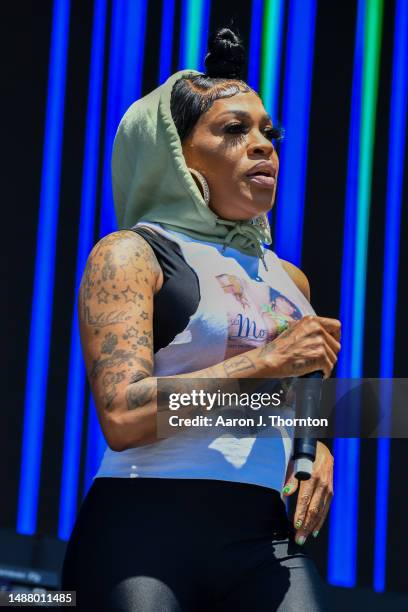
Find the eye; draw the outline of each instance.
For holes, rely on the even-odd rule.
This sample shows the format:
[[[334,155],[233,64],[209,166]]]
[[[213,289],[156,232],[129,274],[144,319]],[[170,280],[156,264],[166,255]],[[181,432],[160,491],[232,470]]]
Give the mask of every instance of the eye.
[[[237,124],[231,124],[227,126],[226,125],[225,131],[230,134],[235,134],[235,135],[244,133],[246,132],[246,128],[243,124],[239,123],[235,123]]]
[[[229,124],[225,129],[226,133],[237,136],[240,138],[249,131],[247,127],[241,123]],[[264,129],[264,133],[266,137],[270,140],[280,140],[283,138],[284,132],[283,128],[279,127],[269,127]]]
[[[279,127],[273,127],[269,128],[266,128],[264,132],[267,137],[271,140],[275,140],[279,141],[283,139],[284,133],[284,132],[283,128]]]

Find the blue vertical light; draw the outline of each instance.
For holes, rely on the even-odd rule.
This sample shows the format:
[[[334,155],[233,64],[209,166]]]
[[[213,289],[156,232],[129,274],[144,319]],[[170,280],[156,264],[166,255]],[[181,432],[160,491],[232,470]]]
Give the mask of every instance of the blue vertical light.
[[[398,287],[398,279],[401,207],[402,203],[403,175],[407,128],[408,56],[408,2],[404,0],[397,0],[395,18],[393,64],[390,112],[387,183],[384,260],[382,300],[380,378],[392,379],[394,367],[394,348],[396,307]],[[386,437],[378,440],[377,457],[377,474],[374,567],[374,589],[378,592],[384,591],[386,580],[386,560],[389,470],[390,458],[390,439]],[[382,405],[389,404],[389,398],[385,397]],[[389,419],[384,425],[389,427]]]
[[[83,415],[85,395],[85,371],[80,342],[78,319],[78,290],[87,259],[94,242],[94,223],[97,189],[100,131],[103,82],[107,0],[95,0],[94,9],[88,97],[82,184],[82,188],[75,284],[75,295],[71,336],[64,442],[58,534],[61,539],[67,540],[70,535],[77,511],[77,503]]]
[[[380,48],[381,48],[382,0],[361,0],[358,7],[355,70],[353,78],[353,106],[358,103],[358,109],[352,108],[352,126],[350,144],[354,150],[349,160],[343,261],[341,319],[345,333],[342,339],[342,350],[339,357],[338,377],[360,378],[363,370],[364,313],[365,305],[368,235],[371,197],[372,171]],[[335,439],[334,453],[342,457],[341,461],[336,460],[334,484],[336,495],[332,509],[330,527],[329,580],[334,584],[351,587],[356,582],[356,563],[358,496],[359,439]],[[352,415],[358,418],[358,409]]]
[[[205,73],[205,66],[204,61],[207,50],[207,46],[209,34],[209,22],[210,16],[211,4],[210,0],[203,0],[202,7],[200,33],[198,53],[198,57],[197,70]]]
[[[353,340],[351,330],[353,295],[353,256],[355,249],[355,233],[350,229],[354,227],[357,204],[359,144],[359,135],[362,107],[362,81],[364,40],[365,0],[359,0],[357,16],[352,91],[346,194],[343,247],[340,319],[342,323],[342,346],[337,365],[337,378],[348,378]],[[357,480],[359,460],[359,440],[336,438],[334,441],[333,454],[335,458],[334,475],[334,495],[330,511],[329,551],[328,564],[328,579],[330,583],[341,586],[351,586],[355,583],[358,495]]]
[[[286,137],[281,147],[281,165],[276,212],[275,237],[275,249],[281,257],[299,266],[301,261],[303,224],[309,126],[309,115],[313,66],[316,0],[291,0],[289,8],[289,21],[287,37],[283,110],[283,121],[286,131]]]
[[[106,226],[100,227],[99,235],[105,235],[112,231],[112,223],[115,230],[116,226],[113,216],[113,200],[111,186],[111,155],[114,138],[117,127],[121,118],[121,82],[122,74],[123,38],[125,29],[126,17],[126,0],[113,0],[112,5],[110,46],[107,103],[105,125],[103,171],[102,175],[101,216],[101,220]]]
[[[162,16],[161,37],[159,67],[158,84],[162,84],[171,75],[172,58],[174,23],[175,0],[163,0]]]
[[[251,28],[250,33],[250,38],[248,62],[248,67],[247,82],[255,91],[259,91],[260,77],[260,69],[262,40],[262,26],[264,7],[264,0],[252,0]]]
[[[114,137],[121,118],[131,103],[141,97],[144,54],[144,46],[147,10],[147,0],[140,0],[136,2],[132,0],[114,0],[112,8],[112,29],[110,45],[110,53],[107,110],[104,152],[102,196],[99,236],[105,236],[118,228],[114,210],[111,182],[111,157]]]
[[[35,534],[36,529],[45,409],[46,401],[54,284],[56,237],[58,219],[61,163],[63,136],[68,38],[69,32],[70,4],[69,0],[55,0],[53,10],[44,143],[39,216],[37,236],[37,248],[34,273],[34,283],[30,331],[24,416],[17,528],[17,532],[29,535]]]
[[[142,85],[144,52],[147,10],[147,0],[141,0],[137,3],[132,0],[114,0],[112,7],[112,18],[107,103],[107,111],[105,133],[101,211],[100,216],[99,236],[102,237],[118,229],[113,205],[111,171],[111,157],[114,137],[121,119],[128,107],[142,95]],[[106,445],[98,420],[94,401],[91,395],[89,403],[86,458],[84,480],[84,493],[85,495],[98,468],[103,451]]]

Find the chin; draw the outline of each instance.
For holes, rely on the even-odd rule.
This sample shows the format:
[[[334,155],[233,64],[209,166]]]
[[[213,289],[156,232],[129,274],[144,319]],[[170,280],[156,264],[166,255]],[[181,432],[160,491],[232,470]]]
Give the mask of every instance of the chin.
[[[248,194],[244,195],[242,193],[236,198],[230,196],[229,201],[233,201],[236,203],[233,208],[229,208],[228,210],[218,210],[210,205],[213,211],[221,217],[227,220],[240,221],[248,221],[262,214],[269,213],[272,209],[274,205],[274,196],[272,200],[270,198],[254,199],[252,193],[248,198]]]
[[[268,192],[264,191],[260,198],[258,193],[256,198],[252,192],[246,199],[246,203],[243,202],[242,210],[248,211],[249,213],[247,219],[252,218],[265,213],[269,213],[272,209],[274,205],[275,197],[275,193]]]
[[[253,202],[253,206],[252,207],[253,211],[250,217],[247,218],[252,218],[258,216],[262,214],[269,213],[272,209],[274,205],[274,202],[268,201],[270,202],[261,203],[257,202],[257,203]]]

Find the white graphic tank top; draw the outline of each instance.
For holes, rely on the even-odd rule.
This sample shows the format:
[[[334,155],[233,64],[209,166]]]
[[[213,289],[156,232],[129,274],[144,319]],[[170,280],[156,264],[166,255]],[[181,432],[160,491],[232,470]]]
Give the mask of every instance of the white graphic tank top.
[[[178,244],[186,262],[195,272],[199,281],[200,299],[196,312],[191,316],[187,325],[168,345],[154,353],[154,376],[161,377],[193,372],[219,363],[233,356],[263,345],[271,341],[286,328],[287,321],[297,320],[308,314],[316,314],[309,302],[290,277],[273,251],[265,249],[266,271],[261,260],[220,244],[198,241],[180,233],[166,230],[157,224],[144,222],[136,225],[149,227]],[[292,450],[293,428],[270,427],[247,435],[234,435],[229,428],[223,429],[217,426],[213,434],[197,435],[190,429],[181,431],[173,436],[154,443],[116,452],[107,447],[96,477],[134,478],[138,477],[211,479],[256,484],[281,491]],[[285,407],[279,406],[279,414],[284,417],[294,417],[294,404]]]

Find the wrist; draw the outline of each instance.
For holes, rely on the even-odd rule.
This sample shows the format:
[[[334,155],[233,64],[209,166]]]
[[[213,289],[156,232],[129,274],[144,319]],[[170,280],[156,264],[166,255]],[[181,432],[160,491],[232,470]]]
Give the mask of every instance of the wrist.
[[[277,378],[281,378],[280,366],[278,362],[278,359],[271,342],[264,346],[259,349],[256,349],[258,352],[257,360],[259,364],[260,377]]]

